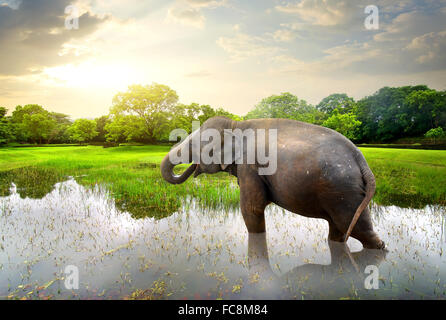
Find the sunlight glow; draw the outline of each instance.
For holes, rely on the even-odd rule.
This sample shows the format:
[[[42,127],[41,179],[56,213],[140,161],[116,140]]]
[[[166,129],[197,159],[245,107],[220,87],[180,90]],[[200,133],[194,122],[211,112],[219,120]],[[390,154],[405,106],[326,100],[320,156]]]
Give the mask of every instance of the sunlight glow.
[[[77,65],[71,64],[45,69],[44,72],[47,76],[48,81],[52,84],[66,87],[89,88],[95,87],[98,88],[105,88],[115,90],[125,89],[128,85],[145,81],[142,73],[135,68],[131,66],[120,63],[103,64],[90,61]]]

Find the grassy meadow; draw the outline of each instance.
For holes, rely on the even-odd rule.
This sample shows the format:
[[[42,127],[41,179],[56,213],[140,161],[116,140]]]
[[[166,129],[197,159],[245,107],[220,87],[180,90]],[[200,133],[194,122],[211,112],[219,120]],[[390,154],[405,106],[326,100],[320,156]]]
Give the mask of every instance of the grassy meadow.
[[[103,184],[107,186],[119,207],[128,211],[135,217],[151,216],[159,218],[169,215],[180,207],[183,199],[189,196],[197,198],[201,205],[209,207],[218,207],[222,205],[226,207],[238,206],[238,188],[229,182],[236,181],[226,173],[221,173],[207,177],[203,175],[195,179],[191,178],[183,184],[174,186],[169,184],[163,180],[160,174],[159,165],[162,159],[169,150],[170,146],[128,146],[112,148],[104,148],[96,146],[79,146],[71,147],[0,148],[0,195],[7,195],[12,181],[17,185],[22,197],[27,196],[38,198],[51,191],[54,184],[71,176],[80,184],[90,186],[97,184]],[[175,169],[181,171],[188,166],[184,165]]]
[[[170,185],[161,178],[159,164],[170,147],[166,146],[127,146],[112,148],[104,148],[96,146],[68,146],[58,147],[0,148],[0,196],[7,196],[12,181],[16,184],[22,197],[40,198],[52,190],[54,184],[71,176],[80,184],[88,186],[102,184],[107,186],[119,207],[128,211],[135,217],[151,216],[161,218],[177,210],[182,204],[182,198],[195,197],[202,206],[214,208],[221,207],[230,208],[239,206],[239,191],[234,178],[223,172],[215,175],[202,175],[196,179],[191,178],[182,185]],[[374,201],[380,204],[389,205],[393,204],[404,207],[422,207],[427,204],[435,204],[446,205],[446,151],[373,148],[361,148],[377,180],[377,188]],[[179,166],[179,172],[184,169]]]

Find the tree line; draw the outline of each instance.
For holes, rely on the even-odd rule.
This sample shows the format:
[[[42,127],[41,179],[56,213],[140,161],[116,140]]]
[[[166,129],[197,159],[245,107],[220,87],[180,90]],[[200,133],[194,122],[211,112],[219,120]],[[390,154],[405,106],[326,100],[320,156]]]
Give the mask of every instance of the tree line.
[[[284,93],[265,98],[244,116],[238,116],[222,109],[196,103],[180,104],[178,94],[168,86],[155,83],[150,85],[130,85],[127,91],[118,93],[114,96],[109,114],[95,119],[78,119],[72,122],[69,116],[61,113],[47,111],[41,106],[34,104],[19,106],[8,117],[6,108],[0,107],[0,144],[21,143],[47,144],[51,143],[128,142],[155,143],[168,140],[169,134],[174,128],[180,128],[190,132],[192,121],[197,120],[201,123],[214,116],[224,116],[237,120],[243,120],[259,118],[287,118],[324,126],[336,130],[355,142],[369,142],[380,143],[393,141],[402,138],[425,136],[429,138],[445,138],[446,120],[446,91],[437,91],[424,85],[395,87],[383,87],[373,94],[356,101],[345,93],[329,95],[316,105],[312,105],[290,93]]]

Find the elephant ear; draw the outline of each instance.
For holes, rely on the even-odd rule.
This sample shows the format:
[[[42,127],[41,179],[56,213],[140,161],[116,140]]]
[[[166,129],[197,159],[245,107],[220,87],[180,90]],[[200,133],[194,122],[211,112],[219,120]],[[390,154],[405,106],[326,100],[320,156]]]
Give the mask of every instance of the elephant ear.
[[[222,145],[223,150],[223,154],[221,166],[222,170],[224,170],[230,165],[234,163],[239,159],[240,159],[242,154],[241,149],[241,145],[240,136],[236,135],[229,129],[224,129],[224,141]]]

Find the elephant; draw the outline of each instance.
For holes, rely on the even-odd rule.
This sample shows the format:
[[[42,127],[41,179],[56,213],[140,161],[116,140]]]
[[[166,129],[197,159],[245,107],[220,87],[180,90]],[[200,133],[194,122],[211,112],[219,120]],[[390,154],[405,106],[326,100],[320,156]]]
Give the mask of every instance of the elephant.
[[[268,204],[273,203],[289,211],[308,217],[324,219],[328,222],[329,228],[328,240],[346,243],[350,235],[361,242],[364,248],[373,249],[385,249],[385,244],[374,231],[368,206],[375,192],[375,178],[360,150],[347,138],[334,130],[320,126],[289,119],[254,119],[242,121],[236,121],[226,117],[217,116],[206,120],[201,127],[172,148],[162,161],[160,167],[162,177],[171,184],[179,184],[187,180],[193,173],[195,177],[203,173],[209,174],[225,171],[237,178],[240,191],[240,205],[243,218],[249,233],[261,233],[266,231],[264,211]],[[249,149],[244,141],[246,137],[232,139],[236,130],[243,132],[251,130],[257,133],[256,138],[259,143],[261,131],[276,132],[275,141],[270,138],[265,138],[266,148],[273,144],[276,149],[276,170],[270,174],[259,174],[266,165],[256,160],[252,162],[247,161]],[[176,175],[173,170],[177,163],[171,160],[174,156],[184,152],[189,154],[181,163],[193,163],[180,175]],[[201,163],[199,153],[211,148],[212,157],[220,158],[221,162]],[[206,140],[199,134],[212,130],[220,135],[220,139]],[[232,146],[225,148],[230,139]],[[232,134],[231,139],[224,138]],[[260,148],[258,143],[254,148]]]

